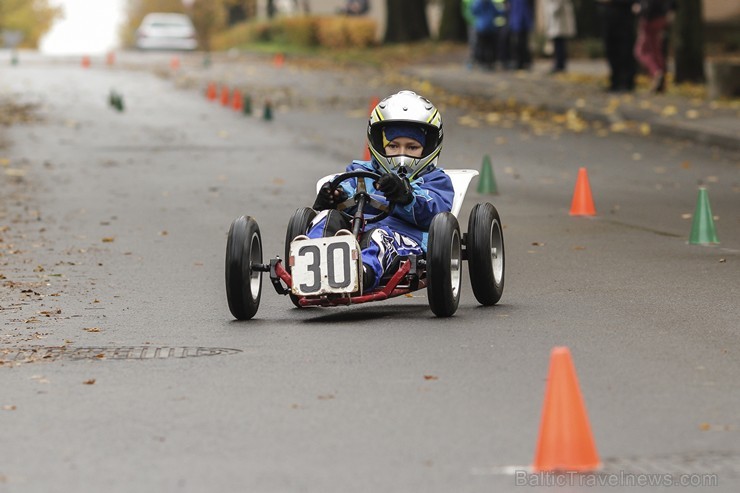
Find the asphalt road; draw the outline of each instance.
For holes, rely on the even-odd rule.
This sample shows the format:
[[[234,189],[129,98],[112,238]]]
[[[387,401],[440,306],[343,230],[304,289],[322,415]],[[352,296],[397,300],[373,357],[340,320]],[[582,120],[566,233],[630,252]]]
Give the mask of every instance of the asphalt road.
[[[0,97],[37,105],[33,122],[0,128],[8,147],[0,148],[0,356],[0,492],[186,491],[447,492],[520,491],[515,471],[533,464],[551,348],[566,345],[571,351],[603,469],[599,476],[618,484],[592,488],[567,475],[565,490],[552,486],[555,477],[525,476],[526,485],[547,484],[537,491],[630,491],[625,474],[719,482],[717,487],[692,487],[696,491],[737,491],[740,481],[740,398],[738,340],[740,333],[740,186],[737,157],[724,151],[630,134],[567,131],[555,124],[536,132],[521,121],[474,125],[467,109],[426,81],[320,67],[275,66],[253,58],[219,62],[207,70],[192,58],[172,76],[166,57],[129,57],[113,67],[36,60],[0,70]],[[231,219],[245,213],[258,219],[267,255],[281,254],[287,220],[295,208],[312,203],[315,180],[361,156],[369,100],[408,86],[439,100],[445,122],[444,167],[479,169],[484,155],[492,156],[499,195],[477,194],[474,180],[460,216],[464,230],[470,209],[476,202],[493,201],[503,219],[507,260],[505,293],[498,307],[479,308],[465,278],[460,309],[452,319],[434,319],[424,294],[348,308],[297,310],[265,282],[261,308],[252,322],[233,321],[226,305],[223,268],[226,235]],[[707,185],[721,245],[687,245],[699,183]],[[209,80],[239,85],[255,98],[251,118],[206,100],[202,91]],[[598,215],[584,218],[568,215],[577,170],[587,166]],[[118,113],[106,104],[111,89],[124,95],[125,111]],[[261,118],[266,99],[274,104],[273,120]]]

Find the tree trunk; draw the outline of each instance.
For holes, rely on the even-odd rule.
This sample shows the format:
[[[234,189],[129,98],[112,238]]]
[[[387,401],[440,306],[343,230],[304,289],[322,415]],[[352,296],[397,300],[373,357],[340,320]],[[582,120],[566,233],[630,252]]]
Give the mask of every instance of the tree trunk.
[[[704,64],[704,48],[703,15],[702,0],[679,0],[676,13],[676,17],[673,29],[673,36],[675,60],[675,82],[701,82],[705,81]]]
[[[444,41],[456,41],[463,42],[467,41],[467,25],[461,11],[462,4],[461,0],[443,0],[443,7],[438,36],[439,40]]]
[[[430,38],[430,33],[426,13],[426,0],[387,0],[387,25],[384,41],[387,43],[401,43],[419,41]]]

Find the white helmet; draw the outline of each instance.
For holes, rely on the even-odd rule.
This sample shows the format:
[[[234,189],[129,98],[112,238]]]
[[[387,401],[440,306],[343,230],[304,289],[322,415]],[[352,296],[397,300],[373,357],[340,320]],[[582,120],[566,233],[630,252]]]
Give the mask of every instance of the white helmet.
[[[441,115],[435,106],[427,99],[411,91],[404,90],[383,99],[373,110],[370,116],[367,133],[368,145],[373,158],[380,164],[381,173],[387,173],[394,172],[411,180],[434,169],[436,165],[442,146],[443,136]],[[384,129],[394,127],[412,127],[422,138],[423,151],[421,157],[414,157],[402,155],[392,156],[385,156],[385,138]]]

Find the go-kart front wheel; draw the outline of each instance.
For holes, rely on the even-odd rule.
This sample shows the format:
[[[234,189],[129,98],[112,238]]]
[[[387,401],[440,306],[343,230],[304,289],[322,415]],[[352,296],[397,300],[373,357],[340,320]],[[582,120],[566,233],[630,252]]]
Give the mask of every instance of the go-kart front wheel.
[[[462,274],[461,266],[462,262],[462,253],[460,229],[456,218],[452,213],[444,212],[436,215],[433,219],[429,228],[427,266],[427,292],[429,305],[433,313],[439,317],[451,317],[456,311],[459,304]]]
[[[495,207],[489,203],[475,205],[470,214],[469,219],[466,246],[471,284],[474,295],[480,304],[484,306],[490,306],[496,304],[502,296],[504,285],[505,262],[504,249],[504,242],[500,217]]]
[[[291,270],[289,265],[290,245],[295,236],[306,234],[308,227],[317,214],[315,210],[307,207],[303,207],[296,210],[291,217],[288,223],[284,248],[285,253],[284,262],[284,267],[289,273]],[[296,295],[289,293],[289,296],[292,302],[296,307],[301,308]]]
[[[228,235],[226,253],[225,272],[226,290],[229,309],[233,316],[239,320],[249,320],[256,314],[260,303],[262,282],[262,272],[253,270],[252,264],[262,264],[262,246],[260,230],[256,221],[251,216],[241,216],[232,222]]]

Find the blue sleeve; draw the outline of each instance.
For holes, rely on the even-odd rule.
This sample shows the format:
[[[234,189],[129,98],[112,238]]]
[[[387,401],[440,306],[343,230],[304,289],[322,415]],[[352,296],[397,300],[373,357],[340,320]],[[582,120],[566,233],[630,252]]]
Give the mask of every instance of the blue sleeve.
[[[397,205],[391,215],[406,222],[417,226],[426,232],[434,216],[439,213],[451,211],[454,194],[451,178],[441,170],[437,169],[415,180],[411,184],[414,197],[411,203],[406,206]]]

